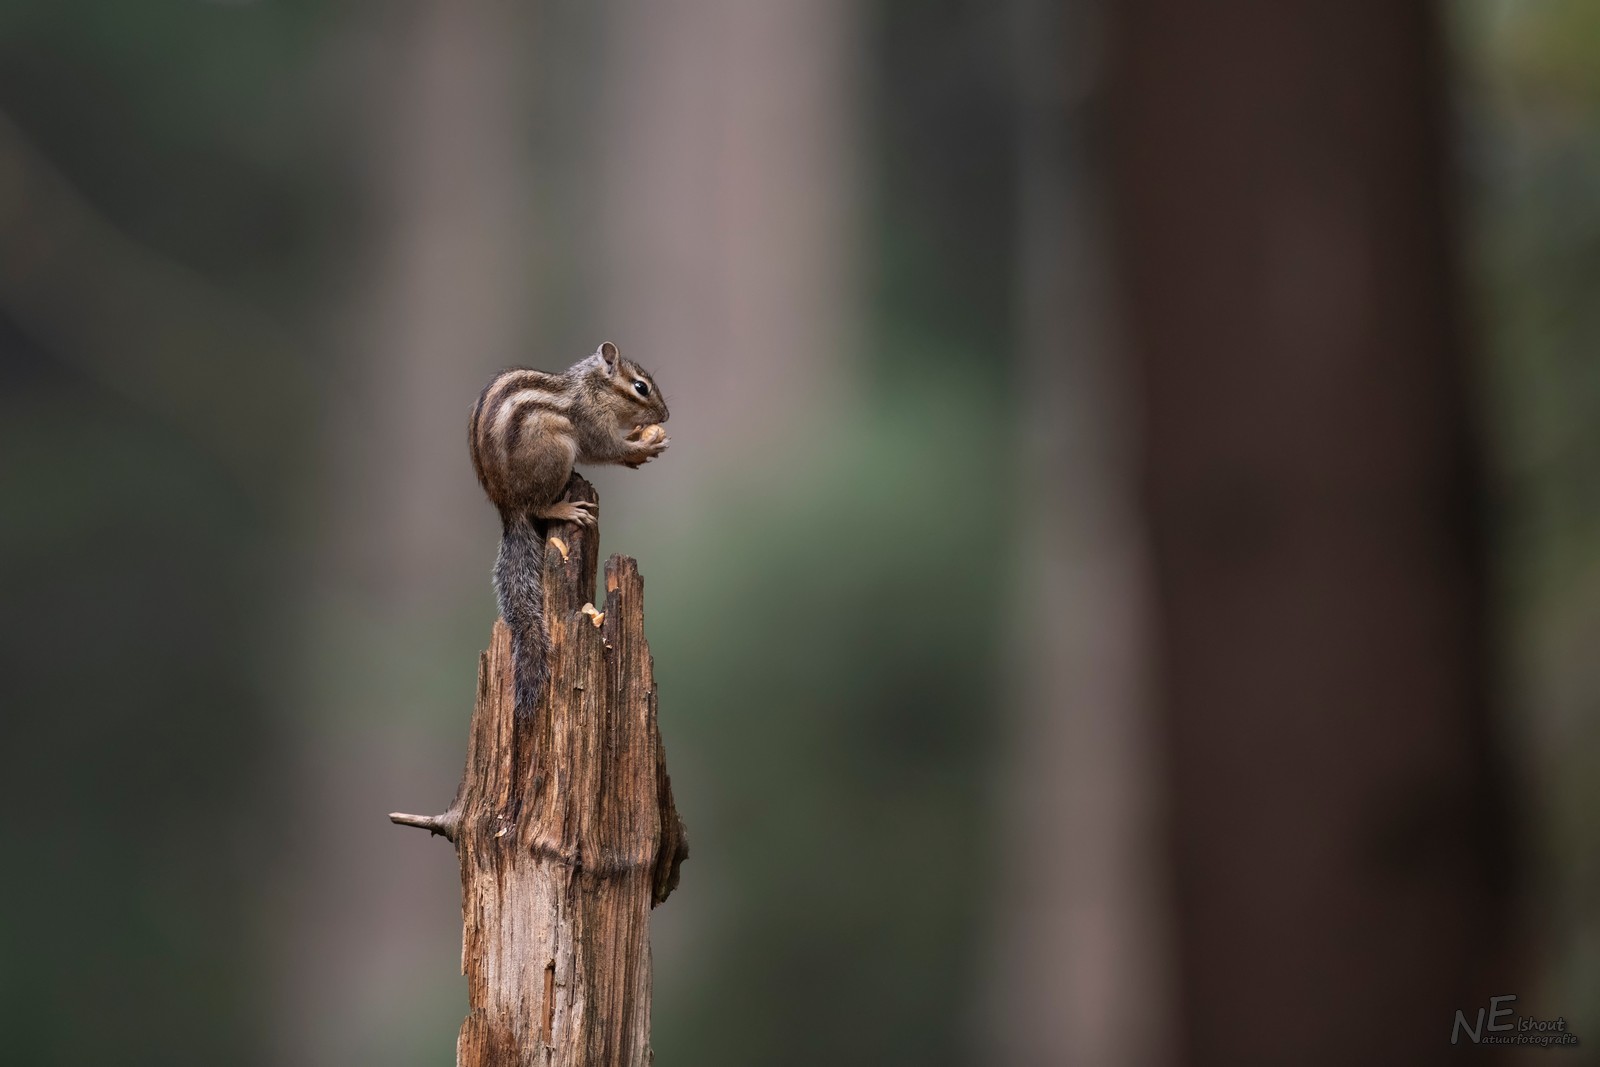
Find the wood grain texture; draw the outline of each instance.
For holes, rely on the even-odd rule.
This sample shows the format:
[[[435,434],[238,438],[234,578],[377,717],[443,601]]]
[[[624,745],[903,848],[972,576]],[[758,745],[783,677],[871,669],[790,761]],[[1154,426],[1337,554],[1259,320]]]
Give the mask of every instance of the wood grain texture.
[[[595,587],[598,529],[553,522],[548,532],[543,568],[545,611],[551,636],[550,679],[534,718],[519,724],[513,711],[510,634],[503,620],[496,620],[489,649],[482,655],[463,780],[449,812],[436,817],[390,816],[451,838],[457,847],[463,887],[463,972],[468,980],[469,1012],[458,1038],[457,1067],[643,1066],[650,1063],[651,964],[648,913],[674,889],[688,845],[673,800],[658,728],[656,688],[643,628],[643,583],[633,559],[613,555],[606,563],[603,617],[588,607]],[[592,486],[574,476],[567,499],[596,500]]]

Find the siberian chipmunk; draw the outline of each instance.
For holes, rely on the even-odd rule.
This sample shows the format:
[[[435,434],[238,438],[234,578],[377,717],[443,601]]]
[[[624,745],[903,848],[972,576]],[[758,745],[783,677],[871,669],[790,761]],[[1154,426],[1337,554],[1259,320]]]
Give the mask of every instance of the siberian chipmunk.
[[[511,632],[516,715],[524,720],[533,716],[548,676],[549,638],[544,619],[541,576],[545,521],[556,520],[591,525],[597,520],[593,503],[560,501],[576,462],[621,464],[634,468],[661,454],[670,443],[661,425],[670,412],[650,375],[642,367],[621,357],[615,345],[606,341],[592,355],[559,374],[519,368],[503,371],[486,385],[472,412],[469,431],[472,462],[479,481],[502,515],[503,533],[494,573],[499,608]]]

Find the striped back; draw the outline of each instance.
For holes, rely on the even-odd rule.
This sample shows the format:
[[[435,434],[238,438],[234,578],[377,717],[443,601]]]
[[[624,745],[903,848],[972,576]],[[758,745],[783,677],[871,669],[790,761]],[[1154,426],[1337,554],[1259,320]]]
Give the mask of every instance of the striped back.
[[[571,403],[566,380],[563,376],[530,369],[512,368],[502,372],[489,382],[475,403],[469,426],[469,440],[473,467],[480,483],[491,500],[503,511],[524,502],[514,499],[517,482],[513,464],[531,415],[542,412],[566,415]]]

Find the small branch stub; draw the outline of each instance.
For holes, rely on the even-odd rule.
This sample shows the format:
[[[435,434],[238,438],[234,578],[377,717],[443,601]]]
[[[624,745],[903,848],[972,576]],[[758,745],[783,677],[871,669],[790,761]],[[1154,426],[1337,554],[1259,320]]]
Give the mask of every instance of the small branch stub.
[[[429,830],[431,834],[442,836],[454,843],[459,821],[459,813],[453,810],[437,816],[424,816],[401,813],[390,813],[389,818],[395,824],[415,827]]]
[[[607,562],[604,610],[593,605],[599,531],[552,522],[542,574],[550,642],[550,677],[534,716],[521,722],[513,711],[510,632],[497,620],[488,650],[480,657],[477,698],[470,729],[466,765],[455,801],[442,816],[390,814],[391,821],[444,836],[456,845],[463,887],[463,970],[468,982],[469,1010],[458,1039],[457,1067],[648,1067],[651,991],[648,913],[674,889],[688,847],[673,799],[658,728],[652,664],[643,633],[642,580],[632,559],[614,556]],[[567,499],[594,501],[592,486],[574,476]]]

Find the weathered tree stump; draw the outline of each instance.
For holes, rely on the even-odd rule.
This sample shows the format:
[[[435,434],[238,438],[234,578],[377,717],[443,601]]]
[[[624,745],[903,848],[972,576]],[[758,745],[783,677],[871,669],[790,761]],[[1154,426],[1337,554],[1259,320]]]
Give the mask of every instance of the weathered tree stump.
[[[674,888],[688,846],[675,808],[657,724],[657,697],[642,619],[642,580],[633,559],[614,555],[607,561],[604,611],[593,608],[599,529],[552,522],[547,537],[543,571],[546,617],[551,639],[550,680],[533,719],[520,722],[514,714],[510,634],[503,620],[496,620],[489,649],[481,656],[464,775],[451,808],[441,816],[390,815],[393,822],[429,829],[456,844],[463,886],[463,972],[468,980],[469,1012],[458,1037],[457,1067],[643,1067],[650,1063],[651,962],[648,915]],[[591,485],[575,475],[567,498],[595,501]]]

